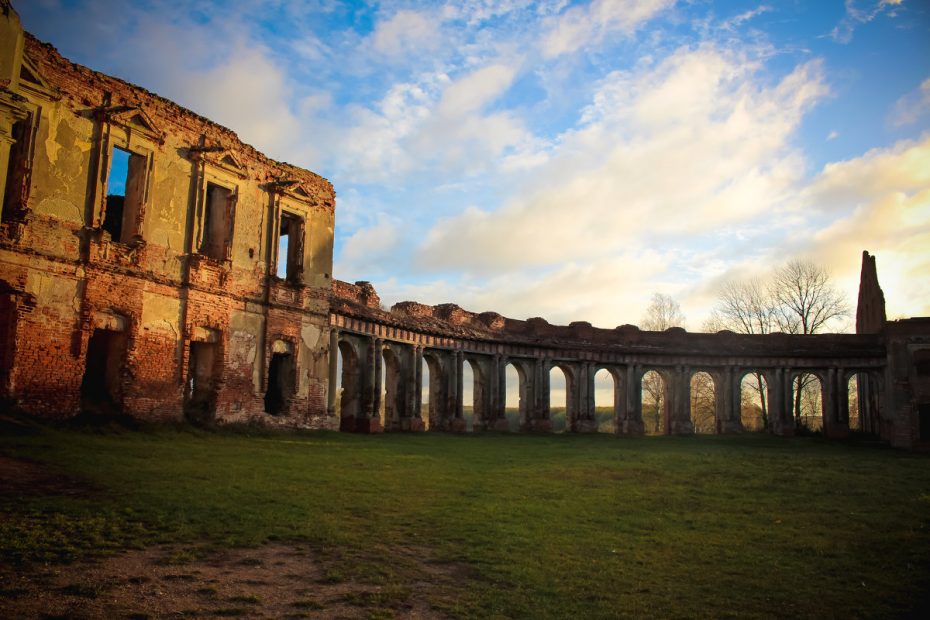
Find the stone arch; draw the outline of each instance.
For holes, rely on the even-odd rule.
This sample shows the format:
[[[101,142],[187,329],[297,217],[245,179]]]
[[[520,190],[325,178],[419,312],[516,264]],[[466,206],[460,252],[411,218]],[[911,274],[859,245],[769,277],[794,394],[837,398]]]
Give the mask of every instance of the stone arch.
[[[491,392],[489,383],[490,379],[490,360],[481,356],[465,355],[464,363],[471,370],[472,380],[472,398],[471,431],[483,431],[493,427],[493,420],[491,420]]]
[[[437,350],[423,349],[423,362],[427,371],[428,381],[424,382],[428,415],[426,417],[427,429],[438,430],[444,429],[447,421],[447,410],[446,403],[448,396],[446,370],[442,356]]]
[[[601,365],[596,365],[591,369],[594,374],[593,383],[592,405],[594,409],[598,432],[607,432],[618,433],[620,428],[623,405],[623,374],[616,367]],[[600,391],[598,387],[599,376],[604,376],[604,372],[610,379],[612,388],[609,400],[604,398],[604,405],[600,401],[597,395]],[[606,406],[610,412],[608,416],[603,415],[603,410]]]
[[[794,423],[796,429],[802,428],[812,431],[823,431],[826,423],[825,419],[830,413],[827,406],[828,373],[822,369],[804,368],[790,371],[788,377],[791,400],[788,406],[788,412]]]
[[[646,434],[661,435],[670,434],[669,404],[670,396],[670,371],[661,367],[644,367],[640,380],[643,417]]]
[[[382,350],[383,396],[379,413],[382,421],[382,425],[385,430],[400,430],[406,403],[408,399],[406,382],[404,378],[402,356],[399,350],[395,350],[395,345],[385,344]]]
[[[690,419],[694,427],[694,432],[700,434],[711,434],[719,432],[720,422],[718,418],[718,395],[720,391],[720,376],[712,370],[698,368],[690,372],[688,378],[690,384],[689,397],[687,405]]]
[[[550,404],[550,418],[552,422],[554,431],[565,431],[574,428],[578,414],[577,397],[577,377],[571,365],[567,363],[554,361],[549,368],[549,379],[548,383],[549,391],[548,396]],[[556,373],[556,384],[564,383],[564,411],[562,415],[553,413],[552,388],[553,372],[561,372],[562,380],[560,382]]]
[[[768,383],[765,372],[759,369],[749,368],[741,368],[735,374],[735,381],[739,397],[738,403],[740,408],[739,417],[742,427],[749,431],[763,431],[769,429],[769,406]]]
[[[340,430],[353,432],[355,428],[355,421],[361,414],[361,396],[362,382],[360,360],[360,355],[357,343],[345,337],[339,337],[338,348],[341,364],[340,381],[338,395],[338,408],[340,419]]]
[[[503,361],[505,365],[504,373],[505,379],[503,387],[509,397],[510,387],[507,383],[506,376],[506,367],[513,367],[517,376],[516,404],[517,414],[517,421],[509,424],[510,430],[529,430],[532,426],[531,417],[533,405],[533,393],[532,370],[526,360],[509,358]]]
[[[844,380],[847,387],[849,400],[847,404],[850,417],[849,427],[860,432],[878,436],[880,432],[881,395],[884,388],[883,375],[874,369],[845,369],[844,374]],[[855,407],[855,425],[853,418],[853,407]]]

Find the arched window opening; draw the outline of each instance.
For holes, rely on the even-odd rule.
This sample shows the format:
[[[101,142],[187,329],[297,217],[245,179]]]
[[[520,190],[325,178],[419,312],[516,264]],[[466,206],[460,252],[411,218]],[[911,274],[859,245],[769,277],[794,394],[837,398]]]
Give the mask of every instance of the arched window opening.
[[[405,401],[407,397],[406,386],[402,380],[400,360],[396,351],[391,348],[385,348],[382,354],[383,358],[382,369],[382,391],[379,408],[379,415],[384,430],[399,430],[401,423],[400,417],[405,409]]]
[[[441,374],[438,361],[433,355],[424,353],[422,362],[421,407],[420,415],[424,422],[425,430],[439,428],[439,407]]]
[[[475,425],[475,399],[476,373],[470,360],[464,360],[462,367],[462,413],[465,423],[465,430],[469,433],[474,431]]]
[[[613,373],[606,369],[602,368],[595,373],[594,382],[594,406],[598,432],[611,433],[616,433],[616,416],[617,380]]]
[[[859,396],[859,377],[858,373],[853,373],[848,379],[846,385],[847,389],[848,407],[848,426],[851,431],[859,431],[863,429],[860,421]]]
[[[751,372],[744,375],[740,382],[740,413],[742,426],[747,431],[762,431],[768,429],[768,394],[766,381],[762,373]]]
[[[526,404],[523,397],[524,387],[524,377],[519,367],[512,363],[508,363],[505,369],[505,384],[504,388],[505,392],[505,411],[508,422],[508,427],[511,432],[519,431],[525,418],[525,408]]]
[[[816,374],[803,372],[796,375],[792,380],[792,409],[796,430],[823,431],[823,407],[822,384],[820,378]]]
[[[341,430],[352,431],[355,427],[355,420],[359,413],[360,401],[360,370],[357,356],[353,347],[347,340],[339,341],[338,348],[337,375],[339,382],[336,395],[336,409],[339,413]]]
[[[690,414],[695,433],[711,434],[716,433],[716,387],[712,376],[706,372],[698,372],[691,376],[690,395]]]
[[[642,412],[646,435],[662,435],[668,433],[666,381],[660,373],[654,370],[650,370],[645,373],[642,379]]]
[[[573,409],[571,399],[574,387],[570,371],[558,365],[554,365],[549,372],[549,395],[551,432],[566,432],[571,426],[571,420],[576,413]]]

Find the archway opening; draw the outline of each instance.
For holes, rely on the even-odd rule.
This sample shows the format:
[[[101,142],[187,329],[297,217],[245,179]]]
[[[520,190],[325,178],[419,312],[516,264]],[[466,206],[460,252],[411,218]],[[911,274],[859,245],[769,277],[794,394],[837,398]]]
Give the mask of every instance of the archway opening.
[[[572,405],[571,396],[574,390],[571,371],[559,365],[553,365],[549,372],[549,392],[550,420],[552,432],[566,432],[571,426],[571,420],[575,414]]]
[[[404,401],[406,396],[405,387],[401,380],[400,363],[396,352],[390,348],[384,348],[382,353],[381,378],[382,392],[379,407],[379,416],[384,430],[398,430],[400,426],[400,417],[405,408]]]
[[[816,432],[823,430],[823,409],[822,384],[820,378],[814,373],[801,372],[792,378],[792,402],[791,406],[796,429]]]
[[[358,357],[351,343],[342,339],[338,345],[337,377],[340,379],[336,394],[336,409],[340,418],[340,429],[345,430],[354,430],[354,420],[358,416],[360,404],[360,373]]]
[[[861,432],[878,436],[880,432],[880,389],[879,378],[871,372],[860,372],[855,375],[856,381],[855,401],[858,415],[858,428]],[[853,402],[853,394],[851,393],[849,402]],[[850,428],[854,428],[850,422]]]
[[[265,412],[273,415],[279,415],[285,412],[295,391],[295,370],[292,343],[278,340],[273,343],[271,357],[269,361],[266,391],[264,398]]]
[[[215,415],[216,395],[216,388],[221,372],[218,363],[222,361],[219,354],[219,344],[211,342],[190,341],[188,352],[188,371],[184,394],[184,414],[186,419],[196,424],[211,423]]]
[[[465,424],[465,431],[470,433],[474,431],[475,427],[475,416],[476,412],[475,395],[475,389],[477,385],[477,374],[472,361],[466,359],[462,365],[462,414]]]
[[[768,427],[768,386],[762,373],[750,372],[742,376],[740,383],[740,416],[743,429],[747,431],[765,431]]]
[[[616,433],[616,405],[618,384],[615,376],[609,369],[601,368],[596,371],[594,378],[594,406],[598,432],[607,433]]]
[[[717,432],[716,419],[716,388],[713,378],[709,373],[701,371],[693,374],[691,378],[690,393],[690,415],[695,433],[704,434],[713,434]]]
[[[114,331],[106,329],[95,329],[89,339],[85,361],[85,369],[80,390],[82,410],[98,414],[110,415],[120,413],[122,408],[122,379],[121,372],[126,351],[127,339],[124,332]]]
[[[422,415],[426,429],[441,429],[442,401],[444,396],[442,392],[442,369],[440,359],[433,354],[424,352],[422,372],[422,393],[421,412],[425,411],[427,415]]]
[[[504,388],[505,392],[505,412],[508,423],[508,427],[511,432],[519,431],[523,422],[526,418],[526,403],[523,397],[525,382],[525,378],[520,367],[512,363],[508,363],[505,369],[505,384]]]
[[[666,381],[660,373],[654,370],[649,370],[642,377],[642,412],[646,435],[660,435],[667,434],[667,408]]]
[[[846,384],[848,404],[848,426],[851,431],[861,431],[862,427],[860,419],[859,396],[859,377],[858,373],[854,373],[848,377]]]

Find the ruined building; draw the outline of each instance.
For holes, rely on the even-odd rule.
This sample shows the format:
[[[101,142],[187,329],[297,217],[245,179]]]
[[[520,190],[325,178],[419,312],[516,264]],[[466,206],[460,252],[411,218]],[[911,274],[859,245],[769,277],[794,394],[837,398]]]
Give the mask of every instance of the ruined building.
[[[335,198],[331,184],[315,174],[268,158],[240,141],[233,132],[138,87],[69,62],[49,46],[24,33],[7,0],[0,2],[0,399],[38,416],[67,417],[81,412],[122,412],[141,419],[240,422],[361,432],[436,430],[505,430],[506,367],[513,366],[518,377],[520,429],[541,432],[552,430],[549,372],[558,367],[566,378],[566,418],[572,432],[595,431],[594,376],[605,370],[613,380],[613,431],[622,434],[642,434],[642,378],[651,369],[663,377],[665,433],[694,433],[690,405],[691,376],[706,371],[713,381],[716,432],[742,431],[740,384],[749,372],[764,376],[772,433],[792,435],[792,380],[803,372],[817,376],[821,386],[823,431],[830,438],[849,434],[849,379],[858,378],[859,427],[901,447],[930,446],[930,317],[887,322],[873,257],[864,256],[856,334],[788,335],[690,334],[679,328],[649,333],[628,324],[609,331],[581,321],[559,327],[539,318],[513,320],[492,312],[474,314],[451,304],[429,306],[405,301],[386,311],[369,284],[331,280]],[[471,415],[465,414],[465,365],[473,375]]]
[[[325,425],[328,330],[335,197],[331,183],[313,173],[268,158],[242,142],[231,131],[140,88],[72,63],[22,30],[7,0],[0,5],[0,193],[3,197],[0,225],[0,383],[4,394],[17,400],[25,410],[49,417],[70,416],[82,409],[124,411],[144,419],[177,419],[182,410],[193,416],[240,420],[267,413],[268,423],[281,419],[305,426]]]

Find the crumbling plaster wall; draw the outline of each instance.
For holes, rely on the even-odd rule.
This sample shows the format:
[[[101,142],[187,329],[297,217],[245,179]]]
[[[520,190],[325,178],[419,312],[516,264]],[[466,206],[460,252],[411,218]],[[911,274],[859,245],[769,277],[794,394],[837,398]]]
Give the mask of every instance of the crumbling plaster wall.
[[[9,92],[8,105],[33,113],[27,202],[23,214],[4,213],[0,228],[0,280],[4,284],[7,321],[15,348],[2,389],[25,409],[46,416],[68,416],[78,412],[89,337],[99,326],[99,313],[124,317],[128,335],[121,382],[122,405],[126,412],[147,419],[177,419],[182,411],[191,341],[208,332],[223,356],[222,376],[217,379],[216,418],[220,421],[243,421],[265,418],[262,402],[271,343],[277,335],[289,337],[295,345],[298,379],[287,415],[264,422],[284,425],[333,426],[326,416],[329,302],[331,283],[335,196],[331,183],[311,172],[270,159],[240,141],[233,132],[138,87],[69,62],[50,47],[23,33],[9,3],[2,0],[3,60],[16,78],[0,83]],[[114,146],[146,157],[145,195],[138,234],[130,241],[114,239],[102,227],[109,167]],[[198,235],[204,226],[205,184],[219,183],[234,193],[233,230],[226,261],[199,255]],[[281,204],[304,220],[303,278],[296,282],[285,282],[274,276],[277,242],[275,223]],[[0,117],[0,128],[9,131],[14,119]]]

